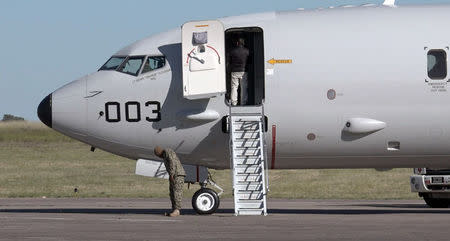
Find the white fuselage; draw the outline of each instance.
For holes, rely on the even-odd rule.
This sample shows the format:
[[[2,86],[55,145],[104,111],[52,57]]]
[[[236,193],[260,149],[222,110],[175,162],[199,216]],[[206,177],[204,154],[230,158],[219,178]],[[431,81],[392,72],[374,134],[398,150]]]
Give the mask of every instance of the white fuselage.
[[[226,29],[240,27],[259,27],[264,31],[265,81],[264,111],[268,119],[268,131],[266,135],[269,157],[274,156],[273,167],[284,169],[312,168],[380,168],[431,166],[450,167],[450,97],[447,87],[448,78],[441,80],[429,80],[427,74],[427,53],[431,48],[449,51],[450,35],[446,26],[450,19],[450,6],[417,6],[413,7],[364,7],[339,9],[266,13],[220,19]],[[220,169],[229,168],[229,134],[222,132],[222,118],[230,112],[224,95],[209,99],[191,100],[183,98],[182,81],[181,30],[175,30],[142,40],[119,51],[115,56],[164,55],[168,61],[165,67],[142,75],[134,76],[114,71],[99,71],[76,81],[52,93],[52,128],[86,143],[116,154],[134,159],[152,159],[154,146],[170,147],[179,154],[183,163],[199,165]],[[365,134],[354,134],[343,131],[350,118],[368,118],[385,122],[387,127],[379,131]],[[219,113],[218,120],[200,122],[186,119],[188,114],[205,112],[209,110]],[[107,103],[119,106],[121,118],[116,122],[106,122],[104,113]],[[135,122],[126,121],[126,103],[135,112],[139,107],[141,119]],[[289,59],[289,63],[268,63],[272,59]],[[162,120],[151,122],[145,120],[157,118],[158,111]],[[399,143],[399,148],[388,148],[391,143]]]

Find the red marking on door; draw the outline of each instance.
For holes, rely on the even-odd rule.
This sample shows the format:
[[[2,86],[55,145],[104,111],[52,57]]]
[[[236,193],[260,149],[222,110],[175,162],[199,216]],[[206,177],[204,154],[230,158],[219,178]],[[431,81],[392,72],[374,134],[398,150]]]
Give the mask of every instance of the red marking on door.
[[[192,51],[188,54],[186,64],[190,63],[189,62],[190,57],[191,59],[191,55],[194,51],[195,49],[196,48],[192,49]]]
[[[272,154],[271,158],[272,156],[271,163],[271,169],[275,169],[276,152],[276,134],[277,130],[276,129],[276,125],[272,125]]]
[[[218,57],[219,65],[221,62],[221,58],[218,52],[214,47],[207,45],[207,47],[213,49],[211,50],[215,51]]]

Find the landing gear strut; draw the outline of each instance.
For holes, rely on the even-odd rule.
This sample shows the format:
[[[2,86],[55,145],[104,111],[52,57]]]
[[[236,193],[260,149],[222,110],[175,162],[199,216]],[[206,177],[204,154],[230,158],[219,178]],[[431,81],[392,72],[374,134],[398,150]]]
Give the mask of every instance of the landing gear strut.
[[[220,205],[220,200],[219,196],[223,193],[223,189],[221,188],[216,184],[209,178],[206,182],[206,183],[202,183],[200,184],[201,188],[196,192],[195,193],[192,198],[192,205],[194,209],[198,214],[203,215],[207,215],[212,214],[216,212]],[[208,183],[220,190],[220,193],[218,193],[212,189],[206,187],[206,186],[207,182]]]

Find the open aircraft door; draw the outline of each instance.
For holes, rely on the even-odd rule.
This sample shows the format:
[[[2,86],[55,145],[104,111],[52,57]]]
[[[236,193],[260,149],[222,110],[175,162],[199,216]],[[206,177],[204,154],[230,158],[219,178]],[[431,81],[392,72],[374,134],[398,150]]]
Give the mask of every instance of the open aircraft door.
[[[209,21],[198,21],[185,23],[182,27],[182,50],[183,72],[183,96],[187,99],[201,99],[208,98],[220,95],[226,92],[226,79],[225,42],[224,25],[220,21],[214,20]]]

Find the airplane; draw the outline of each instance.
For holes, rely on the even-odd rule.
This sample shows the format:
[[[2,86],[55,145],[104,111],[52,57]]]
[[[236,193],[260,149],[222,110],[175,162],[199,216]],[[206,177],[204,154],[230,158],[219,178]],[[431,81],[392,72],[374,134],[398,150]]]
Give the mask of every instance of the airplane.
[[[388,0],[381,5],[344,6],[333,8],[260,13],[209,20],[188,22],[181,27],[137,41],[114,54],[98,71],[71,82],[45,97],[38,107],[38,116],[42,122],[60,133],[111,153],[138,161],[136,172],[150,172],[162,168],[152,150],[157,146],[174,149],[193,176],[191,182],[199,183],[202,187],[193,197],[193,207],[199,214],[210,214],[216,211],[220,202],[217,192],[205,187],[209,185],[217,186],[205,173],[205,168],[232,170],[236,215],[267,214],[268,169],[377,168],[450,167],[450,125],[448,59],[450,51],[450,34],[446,31],[450,16],[450,5],[399,6]],[[236,38],[244,38],[250,53],[247,65],[249,102],[235,106],[230,106],[230,70],[227,56]],[[450,203],[449,188],[436,195],[423,194],[425,199]]]

